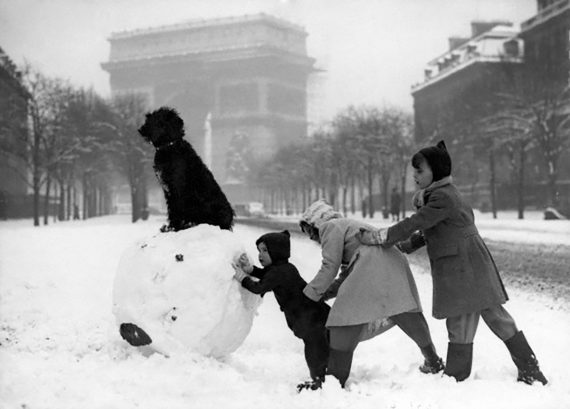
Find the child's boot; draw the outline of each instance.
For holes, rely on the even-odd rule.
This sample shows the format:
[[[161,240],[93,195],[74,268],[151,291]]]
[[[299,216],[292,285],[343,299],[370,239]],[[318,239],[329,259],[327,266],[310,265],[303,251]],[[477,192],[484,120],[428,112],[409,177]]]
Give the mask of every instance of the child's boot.
[[[322,384],[325,380],[326,366],[326,362],[322,362],[316,367],[309,367],[311,379],[310,381],[306,381],[297,385],[297,392],[301,392],[303,390],[316,390],[321,388]]]
[[[520,331],[506,341],[504,341],[518,370],[517,382],[518,380],[530,385],[535,381],[540,381],[544,386],[548,382],[547,380],[541,371],[536,357],[533,351],[529,345],[522,331]]]
[[[422,373],[429,374],[435,374],[441,372],[445,367],[442,358],[438,356],[438,355],[432,342],[426,346],[421,348],[421,352],[425,359],[424,363],[418,368]]]
[[[447,356],[444,374],[455,378],[459,382],[464,380],[470,376],[472,365],[473,343],[467,344],[449,343],[448,346]]]
[[[316,377],[309,381],[306,381],[297,385],[297,392],[299,393],[303,390],[316,390],[322,388],[322,383],[324,383],[325,379],[324,375],[323,377]]]

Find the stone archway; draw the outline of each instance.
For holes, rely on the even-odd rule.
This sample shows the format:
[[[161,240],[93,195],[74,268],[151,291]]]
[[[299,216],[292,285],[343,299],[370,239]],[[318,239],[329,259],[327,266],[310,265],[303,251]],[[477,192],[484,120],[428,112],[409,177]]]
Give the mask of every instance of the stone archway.
[[[212,109],[212,98],[207,92],[196,90],[185,89],[178,92],[173,93],[164,99],[164,105],[174,108],[179,112],[185,124],[186,138],[192,145],[198,154],[203,158],[204,152],[204,127],[207,115]]]

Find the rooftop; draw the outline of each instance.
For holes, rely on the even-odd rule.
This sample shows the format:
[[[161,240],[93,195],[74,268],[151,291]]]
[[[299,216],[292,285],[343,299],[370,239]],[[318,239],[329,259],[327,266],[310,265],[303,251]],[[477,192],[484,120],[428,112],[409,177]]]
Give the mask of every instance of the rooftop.
[[[7,72],[10,76],[16,79],[18,79],[21,77],[21,73],[18,71],[17,67],[5,51],[0,47],[0,68]]]
[[[489,22],[475,21],[472,24],[472,37],[463,39],[459,37],[450,37],[450,49],[427,63],[427,67],[424,71],[424,81],[412,87],[412,94],[477,62],[522,62],[522,40],[517,38],[518,32],[509,21],[493,21]]]
[[[305,29],[301,26],[279,18],[263,13],[257,14],[228,17],[224,17],[209,19],[196,19],[188,20],[182,23],[137,29],[128,31],[124,31],[112,33],[109,39],[110,41],[148,35],[174,32],[179,31],[230,25],[264,21],[279,27],[304,33],[306,34]]]
[[[533,17],[521,23],[521,32],[523,33],[539,25],[543,24],[549,20],[565,12],[570,10],[570,0],[560,0],[554,2],[545,8],[541,8],[537,14]]]

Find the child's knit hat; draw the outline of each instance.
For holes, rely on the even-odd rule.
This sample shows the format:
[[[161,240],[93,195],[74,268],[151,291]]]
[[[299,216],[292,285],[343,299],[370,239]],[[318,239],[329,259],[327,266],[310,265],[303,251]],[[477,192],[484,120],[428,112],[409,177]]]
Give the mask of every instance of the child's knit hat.
[[[311,204],[305,211],[301,217],[301,222],[304,222],[317,228],[317,229],[325,222],[335,218],[343,218],[342,214],[334,210],[333,207],[326,203],[324,199],[319,199]]]
[[[256,242],[256,247],[261,243],[265,244],[272,261],[274,263],[278,261],[287,261],[290,256],[290,234],[288,230],[283,230],[285,231],[279,232],[267,233],[258,238]]]
[[[433,177],[433,181],[437,181],[447,176],[450,176],[452,167],[452,162],[443,140],[441,140],[436,146],[432,146],[421,149],[418,153],[424,157],[432,171]]]

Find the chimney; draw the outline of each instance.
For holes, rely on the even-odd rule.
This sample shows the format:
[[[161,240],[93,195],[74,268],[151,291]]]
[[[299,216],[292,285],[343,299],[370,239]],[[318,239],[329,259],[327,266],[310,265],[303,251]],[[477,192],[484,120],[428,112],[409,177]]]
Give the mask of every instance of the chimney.
[[[471,24],[472,38],[480,35],[481,34],[491,30],[495,27],[499,25],[503,25],[511,27],[514,26],[512,22],[504,20],[496,20],[492,21],[472,21]]]
[[[449,47],[449,51],[451,51],[460,46],[469,40],[469,38],[454,36],[448,38]]]

